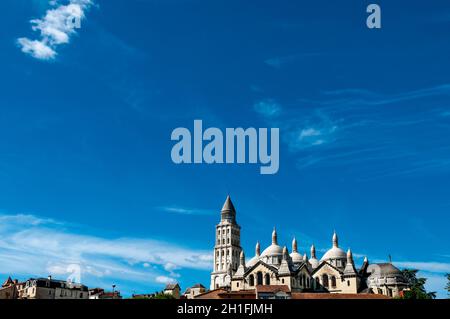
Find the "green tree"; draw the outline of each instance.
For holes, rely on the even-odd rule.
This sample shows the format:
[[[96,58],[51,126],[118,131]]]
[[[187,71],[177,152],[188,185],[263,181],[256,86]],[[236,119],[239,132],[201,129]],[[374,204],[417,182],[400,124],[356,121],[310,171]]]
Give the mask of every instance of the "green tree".
[[[445,289],[447,290],[449,296],[450,298],[450,273],[448,273],[446,274],[447,280],[448,281]]]
[[[175,299],[174,296],[170,295],[171,294],[166,294],[162,292],[156,294],[155,295],[153,298],[154,299]]]
[[[410,290],[405,290],[403,297],[405,299],[432,299],[436,298],[436,292],[427,292],[425,288],[426,278],[417,277],[418,270],[414,269],[403,269],[402,273],[408,284]]]

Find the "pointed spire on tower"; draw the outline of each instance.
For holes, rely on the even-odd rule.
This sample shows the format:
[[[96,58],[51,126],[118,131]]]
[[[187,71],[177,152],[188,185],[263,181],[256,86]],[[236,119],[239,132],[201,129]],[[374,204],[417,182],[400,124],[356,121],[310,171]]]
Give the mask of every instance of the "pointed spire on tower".
[[[316,258],[316,251],[315,246],[313,243],[310,250],[311,255],[311,259],[314,258]]]
[[[336,231],[334,231],[333,238],[332,237],[333,247],[338,247],[338,237]]]
[[[305,263],[308,262],[308,258],[306,252],[303,256],[303,260]]]
[[[234,206],[229,195],[228,195],[222,208],[221,213],[221,217],[222,221],[225,220],[227,220],[233,223],[235,223],[235,221],[236,211]]]
[[[227,197],[225,201],[221,211],[230,211],[235,212],[235,209],[233,204],[229,195],[227,195]]]
[[[298,252],[297,247],[298,249],[297,245],[297,241],[295,237],[294,236],[292,243],[292,252]]]
[[[259,240],[256,244],[255,250],[255,254],[256,256],[260,256],[260,245]]]
[[[368,259],[366,255],[364,258],[364,262],[363,260],[364,263],[368,263]]]
[[[272,244],[274,245],[278,245],[277,240],[277,234],[275,226],[272,233]]]

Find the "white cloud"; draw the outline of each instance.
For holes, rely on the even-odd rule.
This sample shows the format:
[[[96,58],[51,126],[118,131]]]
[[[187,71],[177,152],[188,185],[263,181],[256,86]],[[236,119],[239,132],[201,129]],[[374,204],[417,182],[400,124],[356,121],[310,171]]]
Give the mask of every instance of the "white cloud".
[[[175,279],[170,277],[164,276],[158,276],[156,279],[157,282],[159,283],[166,284],[175,283],[176,281]]]
[[[21,48],[22,52],[29,54],[33,57],[39,59],[43,60],[47,60],[54,59],[56,55],[56,53],[52,48],[42,41],[36,40],[31,40],[27,38],[18,38],[17,42]]]
[[[400,266],[398,267],[409,268],[418,269],[422,271],[432,272],[437,273],[450,273],[450,263],[432,262],[417,262],[406,261],[402,262],[395,262],[395,265]]]
[[[162,241],[150,239],[122,238],[111,239],[98,236],[80,234],[71,230],[68,224],[40,218],[32,215],[0,215],[0,255],[1,273],[19,276],[46,276],[50,274],[57,276],[65,276],[72,273],[71,268],[75,265],[79,267],[81,280],[96,278],[111,278],[111,280],[121,280],[144,283],[161,283],[161,277],[180,277],[173,270],[180,269],[192,269],[207,270],[211,268],[212,258],[209,251],[191,249]]]
[[[160,206],[162,207],[157,207],[157,209],[168,213],[178,214],[185,215],[211,215],[213,212],[213,210],[200,209],[194,208],[185,208],[177,206]]]
[[[57,54],[56,49],[59,45],[69,43],[71,36],[76,33],[76,29],[81,26],[81,22],[85,17],[85,12],[92,4],[92,0],[69,0],[67,5],[60,4],[58,1],[51,0],[49,4],[55,7],[46,11],[46,13],[41,19],[34,19],[29,22],[32,24],[32,30],[40,33],[40,40],[33,40],[23,37],[18,39],[17,42],[23,52],[29,54],[35,58],[43,60],[50,60],[55,58]]]
[[[281,107],[278,103],[271,99],[266,100],[260,101],[254,104],[254,110],[258,113],[266,117],[270,118],[278,116],[281,112],[282,108]]]
[[[178,266],[174,264],[169,262],[170,263],[168,263],[164,265],[164,269],[167,271],[172,271],[178,269]]]

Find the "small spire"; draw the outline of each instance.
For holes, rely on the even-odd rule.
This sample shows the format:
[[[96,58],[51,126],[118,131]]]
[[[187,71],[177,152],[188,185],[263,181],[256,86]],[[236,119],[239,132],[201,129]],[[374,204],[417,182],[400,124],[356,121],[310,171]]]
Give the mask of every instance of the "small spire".
[[[277,234],[275,226],[272,233],[272,243],[273,245],[277,245]]]
[[[260,245],[259,240],[256,244],[255,250],[255,254],[256,256],[260,256]]]
[[[283,252],[283,260],[287,260],[288,251],[286,246],[284,246],[283,249],[282,254]]]
[[[306,262],[308,261],[308,258],[306,252],[303,256],[303,261]]]
[[[240,257],[240,265],[245,265],[245,255],[243,250],[241,250]]]
[[[332,237],[333,247],[336,247],[337,249],[338,245],[338,237],[336,231],[334,231],[333,238]]]
[[[347,252],[347,263],[353,263],[353,259],[351,249],[349,248]]]
[[[316,258],[316,251],[315,246],[316,245],[312,244],[310,252],[311,252],[311,258]]]
[[[295,237],[294,236],[292,243],[292,251],[294,252],[298,252],[297,249],[297,241]]]
[[[364,263],[368,263],[368,259],[366,255],[364,258]]]

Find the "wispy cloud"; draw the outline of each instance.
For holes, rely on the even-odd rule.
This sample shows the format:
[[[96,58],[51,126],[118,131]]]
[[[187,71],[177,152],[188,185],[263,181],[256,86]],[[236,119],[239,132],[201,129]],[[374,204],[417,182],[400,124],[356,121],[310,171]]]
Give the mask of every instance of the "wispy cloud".
[[[334,103],[342,102],[345,101],[346,104],[366,105],[370,105],[374,106],[379,105],[385,105],[400,102],[424,98],[439,95],[450,95],[450,84],[437,85],[437,86],[394,94],[381,94],[364,89],[344,89],[328,91],[323,92],[324,95],[331,97],[347,97],[345,100],[334,100]],[[333,103],[333,100],[329,100],[325,103]]]
[[[50,60],[55,58],[57,54],[56,50],[58,46],[69,43],[70,37],[76,33],[76,28],[80,27],[80,23],[85,17],[85,13],[92,4],[92,0],[68,0],[67,4],[62,4],[57,0],[50,0],[49,5],[53,7],[45,12],[47,13],[41,18],[31,20],[32,30],[40,33],[40,38],[34,40],[24,37],[17,39],[17,43],[23,52],[37,59],[44,60]]]
[[[207,270],[211,268],[211,255],[209,251],[191,249],[159,240],[130,238],[106,238],[96,235],[87,235],[71,230],[66,223],[56,222],[51,219],[40,218],[33,215],[0,215],[0,262],[2,266],[1,273],[19,276],[45,276],[50,273],[56,276],[64,276],[70,274],[71,265],[79,265],[82,281],[88,284],[96,282],[100,279],[121,280],[129,282],[140,282],[151,286],[162,282],[160,278],[167,278],[163,281],[176,280],[181,276],[176,271],[187,269]]]
[[[264,61],[265,64],[276,69],[279,69],[285,66],[285,65],[293,63],[300,59],[305,58],[317,57],[325,55],[323,54],[325,53],[310,52],[308,53],[302,53],[275,57],[269,58]]]
[[[214,210],[201,209],[195,208],[189,208],[177,206],[160,206],[156,208],[161,211],[174,214],[189,215],[211,215],[215,213]]]
[[[272,118],[280,115],[281,111],[281,106],[275,100],[271,99],[266,99],[268,100],[261,100],[254,104],[254,110],[258,113],[265,117]]]
[[[302,98],[288,105],[279,106],[279,117],[264,116],[270,125],[280,127],[282,138],[296,160],[298,170],[329,167],[340,167],[357,172],[360,179],[372,179],[396,176],[412,176],[450,172],[450,148],[447,137],[450,133],[450,125],[448,121],[450,112],[450,84],[443,84],[427,88],[388,94],[377,93],[366,89],[356,88],[332,90],[322,92],[315,98]]]
[[[450,263],[446,263],[429,261],[424,262],[408,261],[402,261],[400,262],[395,262],[395,263],[398,267],[407,268],[417,269],[423,271],[435,273],[440,273],[444,274],[446,273],[450,273]]]

